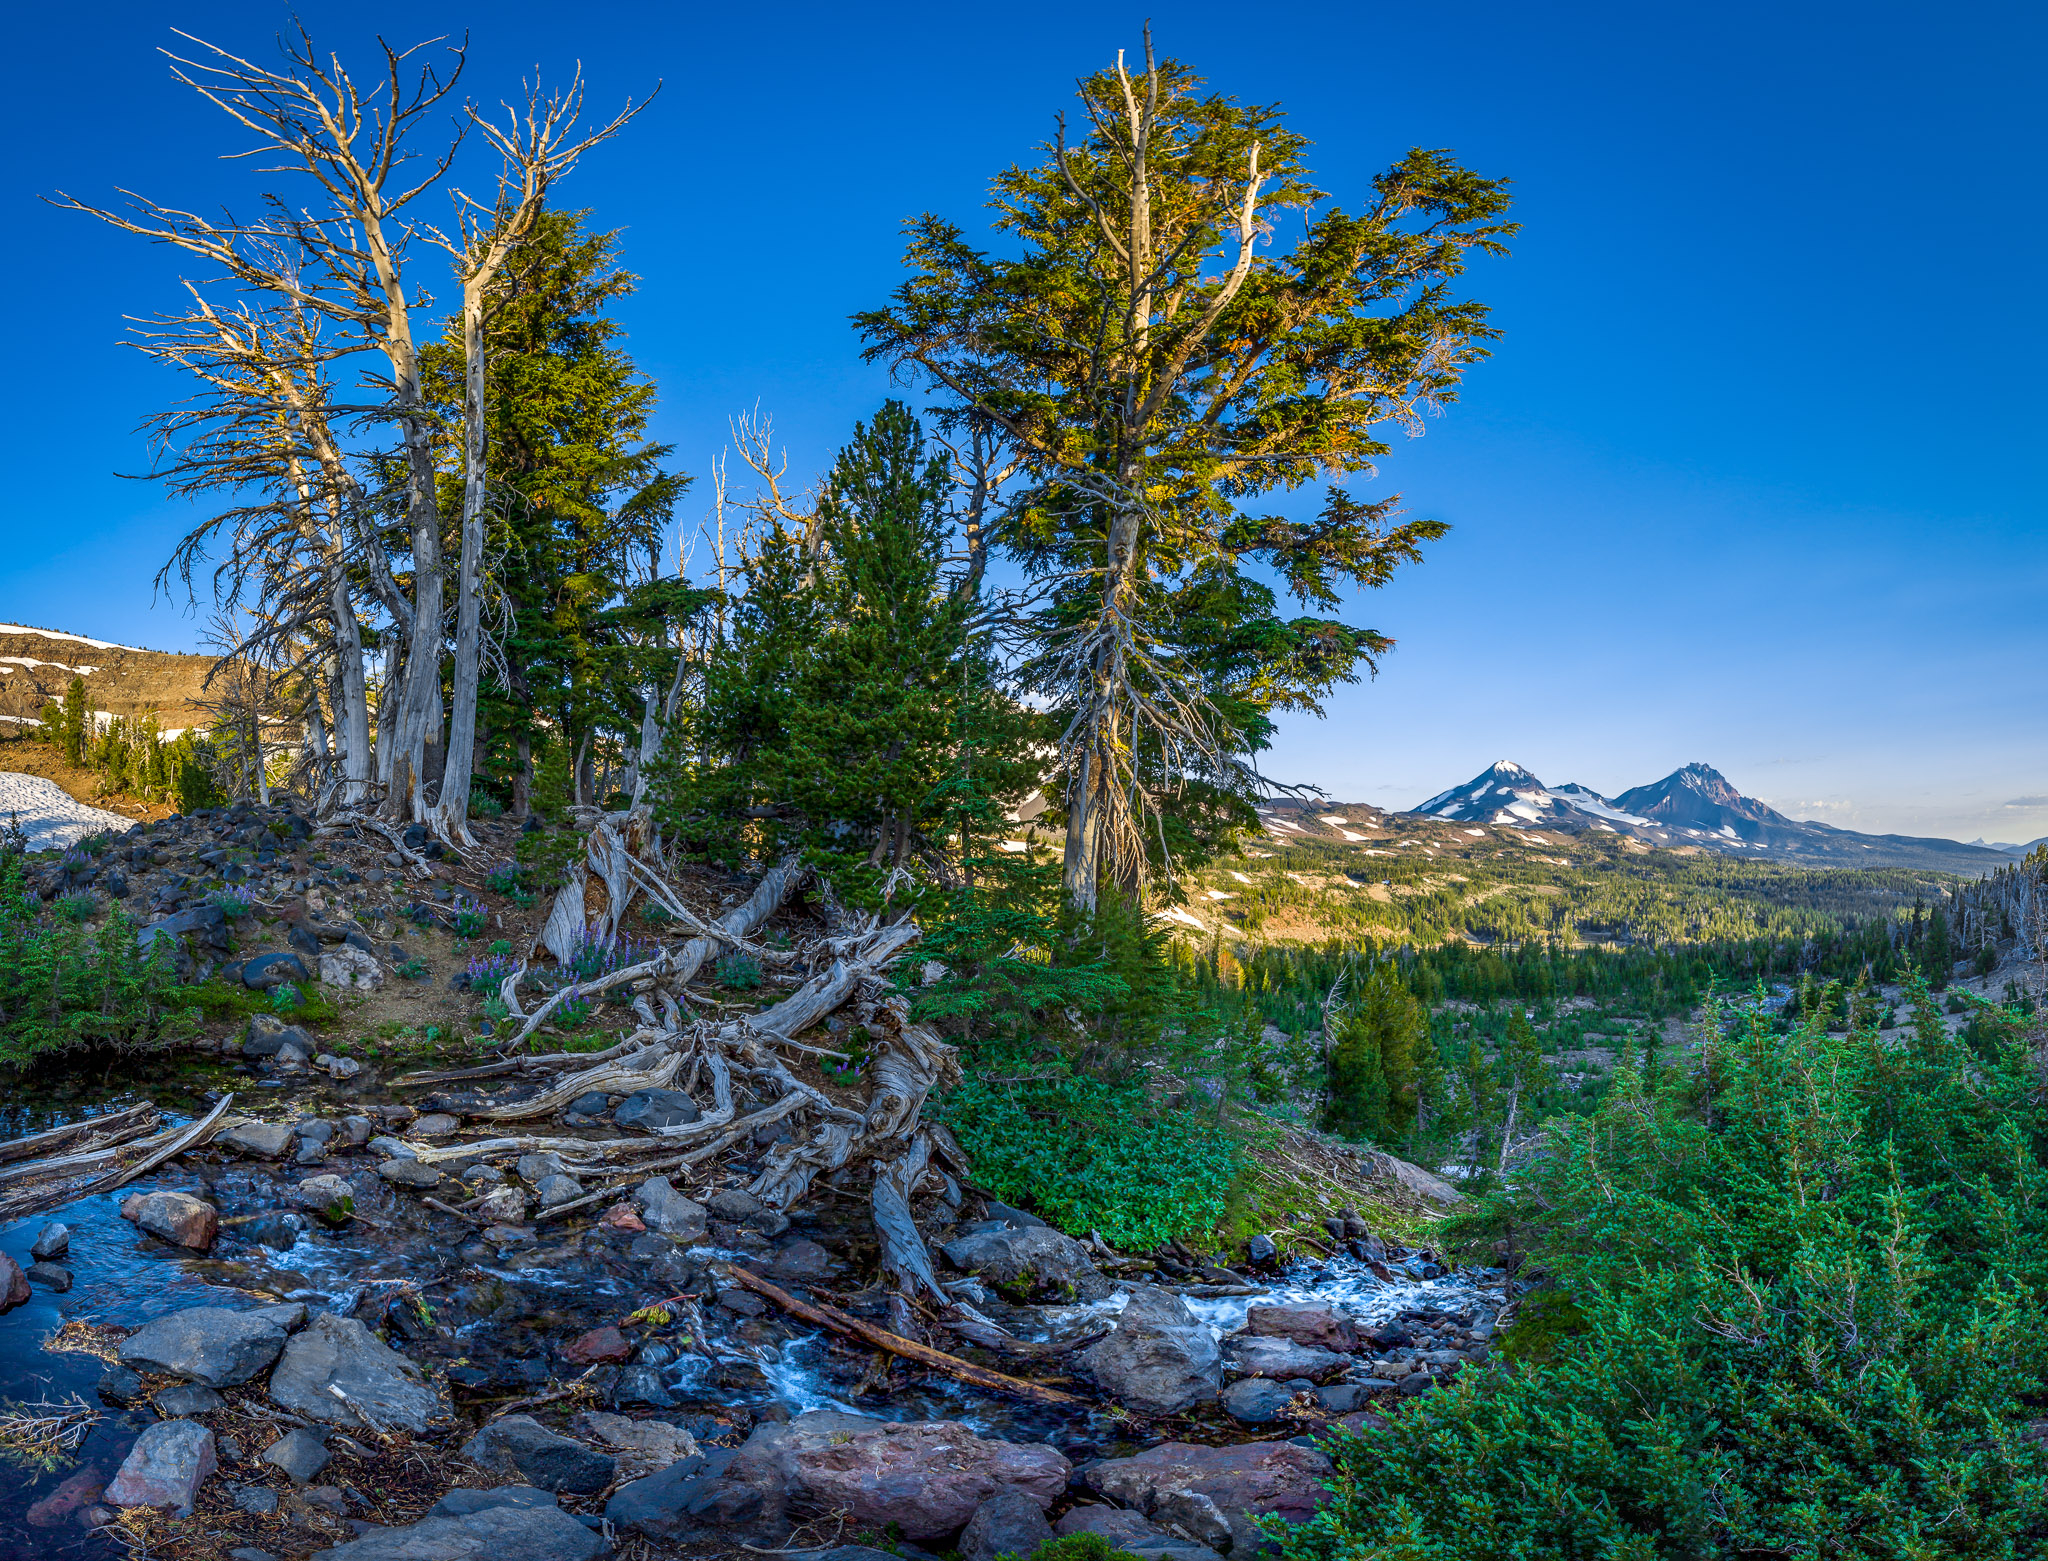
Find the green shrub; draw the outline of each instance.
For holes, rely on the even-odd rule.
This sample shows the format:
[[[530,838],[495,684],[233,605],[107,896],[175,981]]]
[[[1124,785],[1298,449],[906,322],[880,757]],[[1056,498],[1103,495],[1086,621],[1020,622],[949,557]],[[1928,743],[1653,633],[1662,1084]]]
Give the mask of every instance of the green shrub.
[[[428,973],[429,968],[424,961],[416,957],[411,957],[395,966],[395,973],[405,980],[422,980]]]
[[[730,954],[718,960],[714,968],[715,977],[722,986],[737,990],[754,990],[762,984],[763,972],[758,960],[742,954]]]
[[[1333,1503],[1285,1544],[1289,1561],[1520,1561],[1648,1561],[1664,1557],[2012,1558],[2037,1555],[2048,1524],[2048,1453],[2028,1435],[2048,1367],[2048,1120],[2031,1067],[2034,1038],[2018,1014],[2001,1015],[1972,1046],[1947,1033],[1925,982],[1914,982],[1912,1024],[1895,1039],[1825,1032],[1818,1013],[1782,1037],[1755,1016],[1731,1035],[1712,1022],[1658,1092],[1626,1069],[1591,1119],[1552,1121],[1549,1150],[1520,1188],[1505,1188],[1445,1235],[1480,1242],[1512,1229],[1553,1277],[1537,1348],[1515,1350],[1521,1363],[1465,1372],[1371,1436],[1337,1440]]]
[[[291,1013],[303,1005],[303,995],[297,986],[289,982],[282,982],[270,991],[269,1006],[274,1013]]]
[[[1143,1082],[1112,1083],[1080,1075],[1009,1083],[971,1077],[943,1100],[938,1113],[967,1151],[978,1181],[999,1196],[1032,1204],[1051,1222],[1075,1234],[1096,1230],[1113,1246],[1147,1251],[1174,1237],[1211,1228],[1222,1218],[1230,1190],[1243,1166],[1243,1147],[1206,1104],[1165,1105],[1151,1099]]]
[[[472,789],[468,806],[469,813],[474,816],[493,819],[502,817],[505,811],[504,804],[489,793],[480,789]]]
[[[1033,1552],[1027,1561],[1141,1561],[1138,1557],[1114,1547],[1101,1535],[1081,1533],[1044,1541]],[[999,1561],[1018,1561],[1012,1554],[999,1559]]]
[[[77,892],[65,896],[56,902],[54,909],[59,916],[74,924],[81,924],[91,920],[98,910],[98,902],[94,896],[85,892]]]
[[[177,985],[173,953],[159,944],[146,953],[137,947],[135,920],[117,910],[96,930],[44,912],[37,898],[24,890],[22,857],[0,853],[0,1063],[20,1064],[67,1048],[97,1045],[142,1046],[181,1036],[191,1030],[187,993]]]

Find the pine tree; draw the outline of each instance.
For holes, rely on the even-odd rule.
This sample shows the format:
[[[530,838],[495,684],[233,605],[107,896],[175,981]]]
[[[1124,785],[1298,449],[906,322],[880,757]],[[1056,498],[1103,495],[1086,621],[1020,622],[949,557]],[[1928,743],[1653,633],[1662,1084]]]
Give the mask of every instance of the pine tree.
[[[1510,1013],[1498,1063],[1499,1087],[1507,1098],[1500,1148],[1499,1170],[1504,1171],[1525,1104],[1555,1080],[1555,1072],[1544,1052],[1540,1038],[1523,1010],[1518,1007]]]
[[[67,687],[63,707],[62,740],[66,762],[74,768],[83,767],[85,756],[85,748],[89,719],[86,702],[86,690],[82,678],[74,676]]]
[[[1344,1015],[1330,1059],[1330,1081],[1325,1123],[1329,1130],[1377,1139],[1389,1139],[1413,1127],[1417,1114],[1417,1053],[1433,1049],[1428,1037],[1426,1016],[1391,961],[1383,961],[1374,968],[1353,1006]]]
[[[1936,905],[1930,913],[1922,943],[1920,959],[1930,985],[1936,990],[1944,990],[1951,980],[1955,958],[1947,916],[1941,906]]]

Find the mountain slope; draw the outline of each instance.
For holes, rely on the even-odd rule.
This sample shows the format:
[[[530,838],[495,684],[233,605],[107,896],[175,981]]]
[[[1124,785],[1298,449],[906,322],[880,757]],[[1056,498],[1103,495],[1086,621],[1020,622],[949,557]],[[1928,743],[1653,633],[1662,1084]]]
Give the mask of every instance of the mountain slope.
[[[1470,781],[1429,798],[1412,810],[1412,816],[1514,827],[1549,828],[1575,833],[1593,830],[1625,834],[1650,845],[1743,853],[1810,866],[1903,867],[1974,875],[1995,869],[2013,859],[2004,849],[1931,838],[1863,834],[1816,822],[1796,821],[1739,792],[1717,771],[1704,763],[1691,763],[1650,784],[1632,788],[1611,799],[1583,786],[1548,787],[1522,765],[1500,760]]]

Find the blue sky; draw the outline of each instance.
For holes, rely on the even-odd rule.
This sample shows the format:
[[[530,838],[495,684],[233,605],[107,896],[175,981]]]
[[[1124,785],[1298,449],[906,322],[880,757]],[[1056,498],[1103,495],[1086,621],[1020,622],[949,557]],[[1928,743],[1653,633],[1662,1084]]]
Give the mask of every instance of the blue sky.
[[[1283,103],[1340,202],[1410,144],[1450,147],[1476,169],[1513,178],[1524,228],[1513,256],[1471,274],[1506,335],[1459,402],[1362,486],[1454,525],[1424,565],[1348,612],[1401,642],[1378,680],[1339,694],[1326,721],[1289,720],[1268,767],[1343,798],[1406,806],[1502,757],[1611,793],[1701,759],[1787,812],[1856,828],[2020,840],[2048,833],[2048,565],[2043,496],[2043,10],[2021,5],[1197,5],[1031,7],[371,4],[297,6],[318,41],[358,60],[379,27],[397,41],[471,32],[471,92],[495,98],[537,63],[552,78],[581,60],[601,105],[666,84],[650,113],[560,189],[617,227],[643,288],[624,310],[632,349],[663,393],[658,432],[700,474],[723,444],[730,414],[758,403],[804,468],[816,466],[890,387],[859,361],[846,316],[883,298],[899,277],[901,222],[925,208],[978,224],[988,175],[1041,141],[1081,75],[1135,45],[1148,10],[1161,44],[1237,96]],[[0,618],[170,649],[195,646],[202,619],[152,594],[150,578],[191,516],[127,473],[147,466],[136,424],[180,390],[119,343],[124,318],[174,303],[174,258],[37,201],[57,188],[105,202],[119,185],[200,209],[246,198],[260,182],[223,117],[171,82],[157,51],[176,26],[259,57],[290,12],[277,4],[38,7],[13,23],[0,267],[15,308],[0,396],[13,450]]]

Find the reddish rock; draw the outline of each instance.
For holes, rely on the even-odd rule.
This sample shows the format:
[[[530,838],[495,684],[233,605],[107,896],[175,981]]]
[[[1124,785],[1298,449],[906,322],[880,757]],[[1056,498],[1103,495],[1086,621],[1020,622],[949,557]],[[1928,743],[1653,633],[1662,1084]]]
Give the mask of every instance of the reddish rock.
[[[144,1194],[132,1194],[120,1207],[121,1216],[136,1223],[145,1232],[169,1243],[200,1251],[209,1250],[218,1235],[218,1214],[212,1205],[188,1194],[161,1191]]]
[[[11,1257],[0,1253],[0,1311],[8,1310],[29,1300],[32,1293],[30,1282],[20,1267]]]
[[[173,1419],[150,1425],[138,1436],[126,1460],[105,1493],[108,1501],[118,1507],[161,1507],[174,1509],[181,1516],[190,1516],[198,1489],[216,1468],[214,1433],[196,1421]]]
[[[631,1358],[632,1345],[616,1327],[605,1326],[586,1333],[565,1346],[561,1353],[566,1360],[585,1365],[609,1361],[623,1361]]]
[[[1262,1542],[1252,1518],[1272,1513],[1291,1523],[1305,1523],[1328,1498],[1323,1484],[1334,1472],[1330,1459],[1315,1450],[1284,1441],[1214,1447],[1168,1442],[1128,1458],[1107,1460],[1088,1469],[1085,1478],[1092,1490],[1150,1516],[1165,1509],[1162,1521],[1184,1520],[1193,1508],[1207,1505],[1177,1499],[1186,1493],[1207,1498],[1235,1538],[1233,1550],[1254,1555]]]
[[[1289,1339],[1304,1346],[1334,1352],[1352,1352],[1358,1349],[1360,1342],[1352,1321],[1327,1307],[1308,1305],[1278,1305],[1274,1306],[1253,1306],[1248,1309],[1246,1327],[1251,1334]]]
[[[81,1509],[98,1501],[104,1491],[104,1481],[96,1469],[87,1467],[72,1474],[47,1495],[30,1506],[26,1514],[26,1521],[31,1527],[46,1528],[59,1526]]]
[[[607,1210],[598,1223],[605,1229],[636,1234],[646,1232],[647,1226],[631,1205],[622,1203]]]
[[[1048,1446],[983,1439],[956,1422],[889,1423],[826,1410],[758,1429],[726,1469],[726,1482],[757,1489],[770,1516],[845,1512],[850,1527],[883,1529],[895,1523],[905,1538],[921,1546],[952,1538],[994,1496],[1014,1489],[1046,1509],[1064,1495],[1071,1466],[1063,1456]]]

